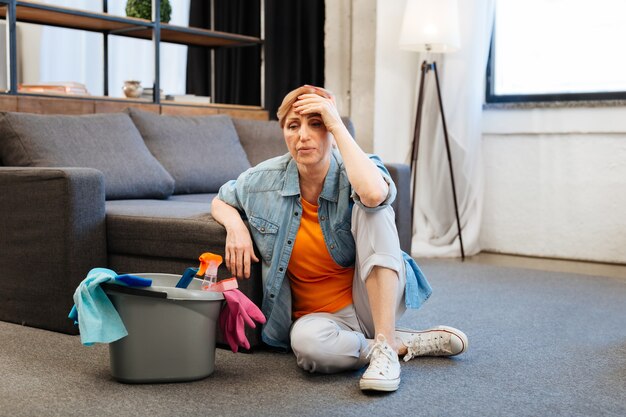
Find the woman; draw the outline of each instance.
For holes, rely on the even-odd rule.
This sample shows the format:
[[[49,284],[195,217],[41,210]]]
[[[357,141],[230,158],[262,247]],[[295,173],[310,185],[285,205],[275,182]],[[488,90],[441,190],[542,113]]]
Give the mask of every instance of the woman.
[[[406,360],[423,355],[455,355],[467,350],[467,338],[461,331],[443,326],[422,331],[395,330],[396,319],[408,308],[418,308],[430,295],[431,289],[415,262],[401,251],[391,205],[396,193],[395,186],[379,158],[365,154],[351,136],[340,118],[332,94],[323,88],[305,85],[287,94],[277,113],[289,153],[266,161],[246,171],[236,180],[222,186],[212,205],[212,216],[226,228],[225,264],[236,277],[249,277],[251,262],[259,262],[253,250],[253,240],[259,249],[263,270],[264,297],[262,307],[267,320],[262,333],[263,340],[271,346],[293,349],[300,367],[311,372],[336,372],[368,366],[359,383],[362,390],[396,391],[400,382],[399,354]],[[246,216],[250,226],[250,232],[241,218]]]

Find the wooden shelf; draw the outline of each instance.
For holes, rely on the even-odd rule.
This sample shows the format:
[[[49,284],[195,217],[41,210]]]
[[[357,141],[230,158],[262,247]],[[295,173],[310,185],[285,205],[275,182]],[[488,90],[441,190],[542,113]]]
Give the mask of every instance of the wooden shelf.
[[[150,40],[154,29],[154,23],[147,20],[56,6],[34,2],[18,1],[16,5],[16,21],[21,22],[75,29]],[[224,47],[256,45],[262,43],[260,38],[190,27],[185,27],[167,24],[161,24],[161,42],[208,47]],[[7,6],[0,6],[0,18],[6,18]]]
[[[93,96],[76,96],[47,94],[43,95],[29,94],[21,94],[15,95],[0,93],[0,111],[21,112],[44,114],[91,114],[96,113],[119,112],[127,108],[132,107],[167,115],[202,115],[227,114],[232,117],[264,120],[268,120],[269,116],[267,111],[258,106],[219,104],[191,105],[166,102],[159,104],[137,99],[112,98]]]
[[[166,24],[161,24],[161,38],[162,42],[176,43],[186,45],[209,47],[226,47],[258,45],[262,43],[260,38],[223,32],[191,27],[184,27]]]

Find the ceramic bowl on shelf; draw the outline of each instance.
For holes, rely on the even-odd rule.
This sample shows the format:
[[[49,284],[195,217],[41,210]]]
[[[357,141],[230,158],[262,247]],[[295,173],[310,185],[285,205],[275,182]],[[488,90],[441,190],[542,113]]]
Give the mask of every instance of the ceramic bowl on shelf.
[[[131,98],[139,98],[143,91],[140,81],[133,80],[129,80],[124,82],[123,91],[126,97]]]

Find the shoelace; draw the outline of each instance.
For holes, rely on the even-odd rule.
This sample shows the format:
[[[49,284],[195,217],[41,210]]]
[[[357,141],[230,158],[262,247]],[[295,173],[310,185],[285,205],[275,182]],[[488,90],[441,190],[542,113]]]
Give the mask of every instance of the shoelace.
[[[443,354],[447,354],[451,353],[449,346],[450,336],[446,334],[447,338],[440,334],[434,334],[426,336],[417,333],[414,338],[412,338],[407,347],[407,353],[404,357],[405,362],[410,360],[414,357],[427,354],[432,355]]]
[[[393,352],[385,342],[377,340],[375,344],[371,348],[366,357],[368,358],[372,357],[368,371],[375,370],[382,375],[383,375],[389,372],[389,365],[393,360],[392,356]]]

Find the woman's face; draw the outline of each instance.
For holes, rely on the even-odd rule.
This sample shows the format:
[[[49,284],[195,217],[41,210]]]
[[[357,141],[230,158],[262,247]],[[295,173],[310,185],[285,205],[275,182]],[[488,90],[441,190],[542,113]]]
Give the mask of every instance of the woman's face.
[[[297,163],[299,167],[313,168],[318,166],[323,168],[329,163],[331,151],[334,139],[328,132],[319,114],[299,115],[292,109],[286,117],[283,132],[286,143],[290,153]]]

